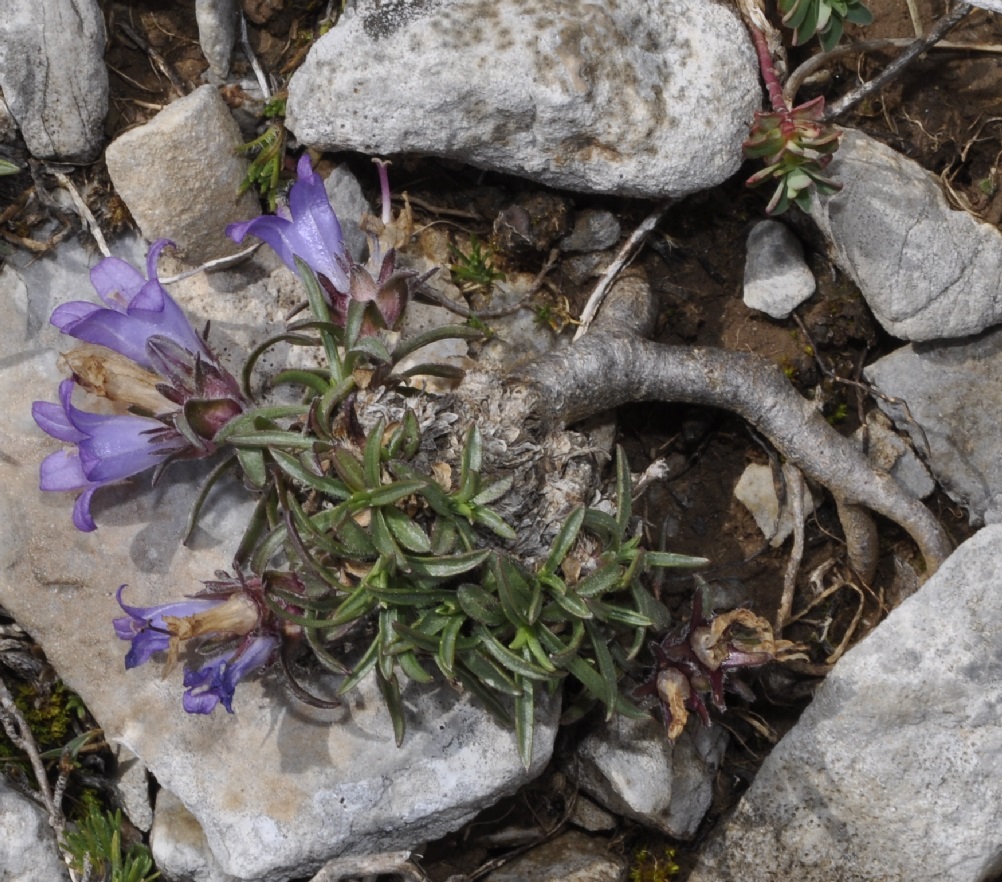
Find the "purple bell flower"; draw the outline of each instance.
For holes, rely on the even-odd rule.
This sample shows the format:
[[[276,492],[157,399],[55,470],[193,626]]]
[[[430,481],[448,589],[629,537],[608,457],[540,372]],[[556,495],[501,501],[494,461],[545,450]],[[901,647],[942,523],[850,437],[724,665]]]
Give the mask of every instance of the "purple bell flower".
[[[193,355],[211,357],[203,341],[192,328],[180,307],[169,295],[158,280],[156,266],[159,253],[172,242],[161,238],[150,247],[147,260],[149,280],[126,261],[113,257],[105,258],[93,268],[90,275],[93,286],[104,302],[105,307],[86,301],[73,301],[57,307],[49,321],[62,332],[83,341],[105,346],[150,370],[157,370],[158,366],[151,357],[147,345],[151,337],[165,337]]]
[[[182,700],[185,711],[195,714],[210,714],[220,702],[229,713],[233,713],[232,702],[235,689],[240,680],[249,673],[268,664],[279,645],[279,638],[271,634],[260,634],[243,641],[239,647],[210,660],[198,670],[185,669],[183,683],[186,689]]]
[[[60,404],[34,402],[32,412],[36,423],[48,434],[66,443],[76,445],[75,449],[58,451],[48,456],[40,466],[40,489],[46,491],[64,491],[85,490],[74,505],[73,522],[80,531],[89,532],[97,528],[89,511],[93,495],[98,488],[127,478],[160,464],[169,457],[185,450],[190,444],[179,432],[159,420],[128,414],[95,414],[80,410],[71,404],[74,380],[64,380],[59,387]]]
[[[298,257],[306,263],[336,291],[346,291],[349,283],[348,273],[349,259],[346,254],[340,223],[330,203],[321,177],[313,171],[308,154],[304,154],[297,165],[297,179],[289,194],[289,205],[280,209],[278,214],[261,216],[245,222],[230,224],[225,231],[238,245],[249,234],[260,238],[272,248],[289,268],[298,273],[294,258]]]
[[[416,279],[413,271],[395,270],[396,252],[391,248],[381,257],[378,241],[374,240],[369,266],[356,264],[345,250],[341,227],[329,200],[321,178],[312,169],[308,155],[304,154],[297,166],[298,176],[289,193],[289,205],[276,214],[229,225],[226,232],[238,244],[250,233],[269,244],[289,268],[298,273],[295,258],[299,258],[313,270],[333,309],[333,320],[343,327],[351,301],[371,303],[375,308],[366,315],[363,333],[372,335],[380,327],[392,328],[396,326],[412,290],[432,273]],[[383,198],[383,224],[390,223],[389,186],[384,163],[379,167]]]

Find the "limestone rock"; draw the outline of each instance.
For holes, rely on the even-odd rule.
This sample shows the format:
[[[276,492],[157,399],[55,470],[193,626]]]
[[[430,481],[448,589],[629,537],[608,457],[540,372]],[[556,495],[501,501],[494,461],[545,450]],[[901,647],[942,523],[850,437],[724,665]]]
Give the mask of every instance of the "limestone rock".
[[[4,882],[58,882],[68,879],[66,868],[60,857],[56,842],[43,809],[7,785],[4,776],[0,773],[0,879]]]
[[[623,857],[610,852],[606,840],[592,838],[573,830],[534,849],[486,877],[487,882],[625,882],[627,869],[626,862]]]
[[[612,247],[618,242],[621,232],[620,222],[612,212],[605,210],[587,209],[577,213],[572,230],[558,245],[563,252],[593,252]]]
[[[1002,235],[994,226],[977,220],[965,212],[951,209],[936,178],[916,163],[874,139],[847,129],[828,171],[844,188],[833,196],[812,196],[811,215],[831,246],[837,265],[855,281],[878,321],[892,335],[912,342],[972,335],[1002,320]]]
[[[105,30],[102,12],[96,0],[5,0],[0,18],[0,89],[32,155],[42,159],[88,161],[97,155],[103,140],[103,126],[108,107],[109,84],[104,59]]]
[[[619,716],[601,723],[581,743],[577,751],[579,784],[583,790],[612,811],[634,819],[674,837],[689,838],[694,835],[711,803],[713,781],[727,745],[727,732],[719,727],[690,726],[673,745],[665,736],[664,726],[655,719],[635,720]]]
[[[289,83],[287,124],[301,142],[323,149],[351,149],[374,154],[409,152],[435,155],[573,190],[650,197],[680,196],[717,185],[736,171],[741,163],[741,145],[761,98],[755,56],[747,33],[733,9],[712,0],[622,0],[614,4],[569,4],[555,0],[398,0],[351,9],[312,49]]]
[[[735,487],[734,496],[749,510],[763,534],[773,547],[779,547],[793,532],[794,523],[789,499],[787,499],[781,510],[773,476],[772,469],[766,465],[752,463],[747,466]],[[805,514],[813,511],[814,501],[809,489],[805,489],[804,498],[804,508]]]
[[[1002,467],[998,454],[999,415],[1002,410],[1002,330],[995,329],[973,340],[902,347],[866,368],[864,376],[882,392],[907,403],[912,423],[900,406],[878,400],[880,406],[921,451],[928,442],[930,468],[949,496],[967,508],[973,524],[1002,521]]]
[[[199,43],[214,75],[223,79],[228,75],[237,31],[237,18],[234,0],[196,0],[195,11],[199,36]]]
[[[993,877],[1002,862],[1002,782],[994,771],[1002,760],[1002,692],[997,663],[1002,636],[1002,593],[991,589],[1002,581],[1002,527],[991,525],[963,544],[925,585],[838,662],[799,721],[769,755],[732,817],[714,834],[689,882],[875,882],[934,878],[943,882],[976,882]]]
[[[748,237],[746,262],[744,276],[744,302],[749,307],[766,313],[775,319],[786,319],[797,306],[811,297],[817,287],[814,277],[804,260],[802,245],[790,229],[779,221],[763,220],[754,225]]]
[[[241,248],[224,235],[227,223],[249,219],[261,213],[256,197],[249,191],[238,197],[238,189],[248,168],[247,160],[234,154],[234,148],[242,142],[238,127],[215,88],[207,84],[169,105],[150,122],[122,134],[107,148],[106,157],[111,180],[147,239],[169,238],[177,243],[186,261],[198,263],[237,252]]]
[[[0,398],[8,415],[0,428],[4,480],[0,488],[0,516],[8,526],[0,535],[0,601],[44,648],[51,663],[99,720],[109,741],[127,746],[198,822],[214,862],[197,882],[209,882],[218,873],[256,881],[307,877],[330,856],[410,847],[448,832],[537,774],[550,758],[559,709],[556,701],[540,701],[532,769],[522,768],[514,735],[469,698],[446,686],[408,687],[403,691],[409,730],[402,749],[395,746],[390,719],[372,683],[364,684],[344,708],[328,711],[302,706],[285,691],[276,671],[239,685],[234,715],[189,716],[181,710],[181,666],[164,678],[158,665],[124,670],[124,644],[116,638],[110,620],[120,613],[113,595],[120,584],[128,583],[127,600],[139,605],[163,602],[199,590],[199,582],[228,567],[252,501],[238,486],[217,487],[190,548],[179,543],[188,509],[207,470],[206,464],[176,466],[155,489],[145,474],[122,488],[106,488],[94,502],[98,531],[82,535],[71,526],[69,496],[38,492],[38,461],[57,445],[40,433],[29,414],[32,400],[53,400],[59,379],[58,350],[72,345],[47,323],[52,307],[91,291],[86,273],[94,258],[66,242],[56,258],[44,257],[16,273],[10,264],[0,276]],[[289,307],[270,284],[268,265],[255,258],[234,271],[186,279],[171,288],[198,327],[212,317],[210,344],[236,356],[277,328],[274,324]],[[114,251],[135,261],[136,255],[115,243]],[[334,685],[321,680],[313,686],[319,691]]]

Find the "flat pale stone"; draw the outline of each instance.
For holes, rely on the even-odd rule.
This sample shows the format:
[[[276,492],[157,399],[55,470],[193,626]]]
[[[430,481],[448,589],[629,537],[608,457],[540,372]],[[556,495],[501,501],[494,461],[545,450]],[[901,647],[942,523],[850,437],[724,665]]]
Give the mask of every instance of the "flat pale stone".
[[[981,882],[996,875],[1002,862],[1002,690],[999,673],[1002,629],[1002,526],[989,526],[962,545],[928,582],[837,663],[796,725],[770,753],[732,816],[712,836],[690,882],[893,882],[922,879],[940,882]]]
[[[286,124],[301,142],[322,149],[352,149],[376,155],[407,152],[435,155],[573,190],[650,197],[678,196],[715,186],[733,174],[741,164],[741,146],[761,98],[756,59],[747,31],[730,6],[710,0],[618,0],[614,3],[571,4],[554,0],[395,0],[349,8],[336,26],[314,45],[290,81]]]
[[[54,835],[48,824],[46,814],[41,807],[11,788],[0,773],[0,879],[4,882],[60,882],[69,878],[65,866],[61,860]]]

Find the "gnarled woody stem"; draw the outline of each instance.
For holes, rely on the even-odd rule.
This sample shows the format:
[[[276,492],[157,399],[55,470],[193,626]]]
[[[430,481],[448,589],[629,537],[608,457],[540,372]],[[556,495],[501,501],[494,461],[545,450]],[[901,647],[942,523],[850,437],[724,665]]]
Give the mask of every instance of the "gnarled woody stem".
[[[518,373],[535,399],[534,412],[544,420],[571,423],[629,402],[658,401],[698,404],[730,410],[747,419],[789,461],[832,493],[841,507],[865,507],[892,520],[906,530],[919,547],[931,574],[951,552],[949,539],[930,511],[888,474],[874,467],[860,450],[828,424],[809,401],[800,396],[778,367],[760,356],[711,348],[672,346],[639,339],[636,321],[624,325],[624,304],[621,298],[610,317],[575,345],[535,361]]]

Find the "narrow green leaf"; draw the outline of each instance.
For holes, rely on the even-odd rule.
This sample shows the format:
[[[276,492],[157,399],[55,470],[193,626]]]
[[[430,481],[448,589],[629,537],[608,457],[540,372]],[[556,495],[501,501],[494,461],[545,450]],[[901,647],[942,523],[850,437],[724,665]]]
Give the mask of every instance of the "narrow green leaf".
[[[306,292],[308,304],[313,315],[320,322],[328,323],[332,320],[326,299],[312,270],[299,256],[294,257],[297,273],[302,281]],[[343,379],[341,359],[337,347],[337,341],[330,333],[322,331],[320,333],[332,378],[336,383]]]
[[[476,425],[472,425],[467,432],[462,459],[462,472],[464,476],[468,473],[479,473],[482,465],[482,436],[479,429]]]
[[[530,594],[526,583],[517,570],[504,555],[493,554],[490,561],[490,568],[500,602],[507,620],[517,627],[522,627],[530,624],[526,611],[530,601]]]
[[[357,663],[352,673],[342,682],[337,691],[338,696],[344,695],[359,684],[364,677],[370,673],[376,665],[379,645],[377,640],[373,640]]]
[[[329,498],[340,500],[348,498],[350,492],[343,482],[324,476],[317,475],[307,468],[299,458],[278,449],[271,449],[271,456],[283,472],[303,485],[319,491]]]
[[[399,748],[403,742],[405,734],[405,723],[404,710],[400,692],[399,684],[395,675],[386,678],[377,670],[377,681],[383,698],[389,711],[393,725],[396,744]]]
[[[535,714],[534,705],[534,684],[527,680],[522,680],[519,684],[522,688],[521,694],[515,698],[515,724],[519,755],[525,769],[529,769],[531,765],[533,752],[534,718]]]
[[[366,490],[365,474],[361,462],[345,448],[339,448],[334,452],[333,465],[338,475],[350,490],[357,492]]]
[[[377,601],[370,593],[366,584],[362,582],[344,601],[338,608],[336,613],[332,616],[327,624],[330,627],[346,624],[366,615],[377,606]]]
[[[431,553],[439,558],[452,554],[457,544],[458,532],[454,522],[441,518],[436,518],[432,528],[431,545]]]
[[[576,541],[585,519],[585,507],[577,507],[567,518],[554,540],[549,554],[542,568],[542,572],[551,575],[555,574]]]
[[[618,688],[618,673],[613,659],[606,643],[607,637],[591,622],[586,622],[585,626],[594,652],[600,677],[603,685],[602,693],[598,696],[607,708],[606,720],[611,719],[615,711]]]
[[[307,408],[303,405],[278,405],[256,408],[232,419],[225,423],[215,435],[213,441],[218,444],[228,440],[233,435],[245,434],[271,422],[276,419],[291,418],[304,419],[307,413]]]
[[[483,333],[466,325],[450,325],[431,329],[415,336],[400,341],[393,350],[392,361],[396,363],[417,350],[432,343],[447,339],[458,339],[471,340],[483,338]]]
[[[591,573],[579,582],[574,588],[575,592],[578,596],[587,598],[599,596],[615,588],[623,576],[623,569],[615,564],[608,564]]]
[[[329,390],[330,386],[328,379],[316,371],[303,369],[282,370],[269,380],[269,387],[274,388],[284,385],[293,385],[305,387],[317,396],[322,396]]]
[[[351,354],[363,354],[368,356],[374,360],[381,363],[391,363],[391,357],[390,353],[382,340],[375,336],[365,336],[360,338],[355,342],[350,351]]]
[[[401,669],[408,678],[416,683],[427,684],[434,681],[434,677],[426,671],[417,658],[413,651],[406,651],[395,656]]]
[[[474,505],[483,506],[489,505],[508,493],[512,486],[514,480],[512,476],[508,476],[495,482],[479,492],[471,501]]]
[[[479,586],[469,583],[464,583],[458,587],[456,594],[457,599],[464,613],[479,623],[492,627],[498,627],[505,622],[504,611],[501,604],[497,598]]]
[[[486,560],[491,552],[486,549],[453,555],[447,558],[423,557],[409,557],[408,562],[416,575],[442,579],[452,578],[475,569]]]
[[[545,682],[557,679],[553,674],[525,660],[502,645],[485,627],[477,625],[475,632],[481,641],[481,645],[485,651],[504,667],[513,673],[531,679]]]
[[[510,675],[501,667],[479,650],[471,650],[460,655],[456,663],[456,670],[459,675],[465,666],[484,684],[501,694],[512,696],[520,695],[521,689]]]
[[[554,601],[561,607],[577,619],[589,619],[593,618],[593,614],[591,610],[584,601],[571,591],[564,594],[553,594]]]
[[[372,490],[378,489],[381,485],[381,462],[382,438],[385,428],[385,420],[381,417],[369,432],[365,444],[363,454],[363,470],[367,489]]]
[[[318,406],[319,418],[323,425],[329,425],[335,408],[342,404],[357,387],[354,377],[350,374],[331,386],[321,398]]]
[[[458,615],[451,618],[448,624],[442,633],[437,654],[437,662],[442,671],[451,679],[455,676],[454,666],[455,662],[456,642],[461,629],[465,621],[464,617]]]
[[[383,513],[379,508],[371,511],[370,533],[373,543],[380,555],[394,562],[396,566],[403,567],[403,553],[390,532]]]
[[[367,498],[368,505],[377,508],[383,508],[394,504],[422,490],[426,482],[418,481],[398,481],[379,488],[368,493]]]
[[[628,462],[624,451],[621,445],[617,445],[616,466],[616,482],[617,504],[616,522],[620,541],[627,535],[630,520],[632,516],[632,485]]]
[[[392,606],[423,607],[435,606],[454,598],[454,593],[446,591],[424,590],[408,588],[390,588],[368,584],[368,591],[377,599]]]
[[[492,692],[477,676],[461,664],[457,664],[457,677],[466,689],[475,696],[494,718],[504,725],[510,728],[513,724],[512,717],[505,707]]]
[[[421,554],[427,554],[431,552],[431,543],[426,533],[415,521],[402,511],[395,508],[384,508],[382,512],[390,531],[401,546],[408,551]]]
[[[267,480],[267,468],[263,451],[259,449],[248,449],[237,447],[236,454],[240,466],[247,480],[256,488],[263,488]]]
[[[329,449],[329,445],[319,439],[293,432],[278,430],[263,430],[251,433],[232,435],[227,439],[227,443],[236,448],[284,448],[300,450],[308,450]]]
[[[491,509],[485,508],[477,507],[473,509],[473,518],[475,522],[490,529],[497,536],[507,541],[516,541],[517,535],[512,527],[505,522],[503,518]]]
[[[597,619],[608,622],[615,622],[629,626],[642,627],[649,627],[653,625],[652,620],[646,616],[627,608],[589,599],[588,604]]]

